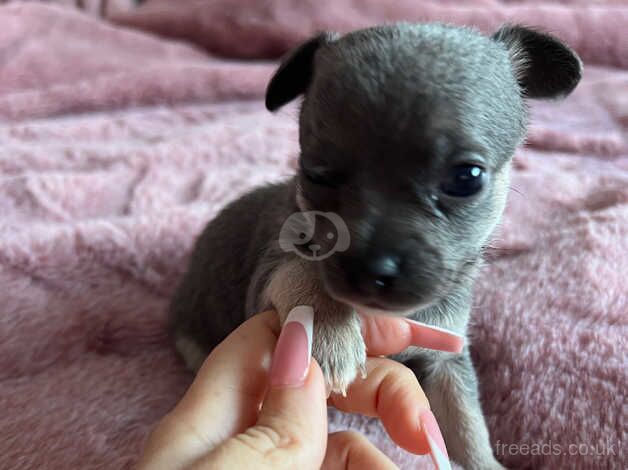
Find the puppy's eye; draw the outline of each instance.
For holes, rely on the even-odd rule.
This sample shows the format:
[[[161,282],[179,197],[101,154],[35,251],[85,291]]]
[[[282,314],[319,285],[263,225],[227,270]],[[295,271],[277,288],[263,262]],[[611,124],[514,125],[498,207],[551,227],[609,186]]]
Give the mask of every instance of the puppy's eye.
[[[315,185],[330,187],[335,188],[346,182],[347,178],[345,174],[343,173],[325,169],[307,169],[302,167],[301,169],[306,179],[311,183]]]
[[[445,180],[441,182],[440,188],[442,192],[449,196],[461,198],[469,197],[479,192],[484,186],[486,178],[485,171],[482,167],[472,164],[462,164],[454,166],[450,169]]]

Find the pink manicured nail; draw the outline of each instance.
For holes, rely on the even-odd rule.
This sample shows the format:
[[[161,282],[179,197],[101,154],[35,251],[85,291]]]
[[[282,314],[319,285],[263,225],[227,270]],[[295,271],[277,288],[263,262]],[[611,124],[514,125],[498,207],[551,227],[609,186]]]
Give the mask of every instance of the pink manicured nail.
[[[451,470],[451,466],[445,444],[437,422],[433,414],[430,410],[425,410],[420,415],[420,423],[426,435],[430,449],[430,455],[437,470]]]
[[[310,363],[313,325],[313,309],[309,306],[296,306],[289,314],[285,321],[274,352],[270,373],[270,384],[272,388],[297,387],[303,384],[308,372]]]
[[[412,344],[419,347],[449,352],[458,353],[462,351],[464,344],[464,337],[448,330],[412,320],[405,319],[411,325],[412,335]]]

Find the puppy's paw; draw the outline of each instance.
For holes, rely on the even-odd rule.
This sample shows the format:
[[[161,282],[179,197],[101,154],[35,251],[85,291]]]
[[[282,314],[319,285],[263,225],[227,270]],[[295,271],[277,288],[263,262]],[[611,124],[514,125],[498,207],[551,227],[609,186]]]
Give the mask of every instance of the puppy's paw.
[[[508,470],[507,468],[497,461],[494,458],[492,462],[486,464],[486,466],[478,467],[479,468],[490,470]]]
[[[493,456],[492,452],[480,455],[474,455],[472,459],[468,459],[471,461],[466,462],[462,462],[465,469],[474,470],[509,470],[504,466]]]
[[[181,333],[177,333],[175,341],[175,346],[180,355],[183,359],[188,369],[195,373],[199,370],[209,353],[201,347],[194,339]]]
[[[347,312],[346,321],[340,322],[332,322],[319,321],[314,323],[313,354],[322,370],[328,392],[340,393],[346,396],[346,390],[360,372],[362,377],[366,377],[366,349],[361,332],[359,316],[354,312]]]

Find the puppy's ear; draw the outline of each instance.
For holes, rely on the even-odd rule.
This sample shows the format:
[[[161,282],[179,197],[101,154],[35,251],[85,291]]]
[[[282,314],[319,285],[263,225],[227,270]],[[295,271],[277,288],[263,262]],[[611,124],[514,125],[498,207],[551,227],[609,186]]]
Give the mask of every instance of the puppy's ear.
[[[313,71],[313,65],[315,53],[321,46],[334,40],[338,36],[334,33],[324,32],[312,38],[288,53],[271,79],[267,87],[266,92],[265,105],[268,110],[274,111],[295,98],[299,95],[305,92],[310,82]]]
[[[582,63],[574,51],[553,36],[516,25],[505,25],[492,35],[493,39],[504,44],[509,53],[516,77],[525,97],[532,98],[557,98],[566,96],[574,89],[580,80],[582,73]]]

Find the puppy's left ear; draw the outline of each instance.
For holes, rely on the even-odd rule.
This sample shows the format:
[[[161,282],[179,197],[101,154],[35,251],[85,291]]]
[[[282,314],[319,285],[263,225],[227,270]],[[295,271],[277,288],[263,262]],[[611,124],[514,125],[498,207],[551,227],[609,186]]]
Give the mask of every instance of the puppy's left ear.
[[[268,84],[266,91],[265,106],[270,111],[274,111],[306,91],[311,79],[315,54],[320,47],[334,40],[338,34],[328,32],[324,32],[310,39],[290,52],[286,56]]]
[[[574,51],[553,36],[518,25],[505,25],[491,36],[494,40],[503,43],[509,52],[515,75],[526,98],[559,98],[568,95],[576,86],[580,80],[582,73],[582,62]]]

